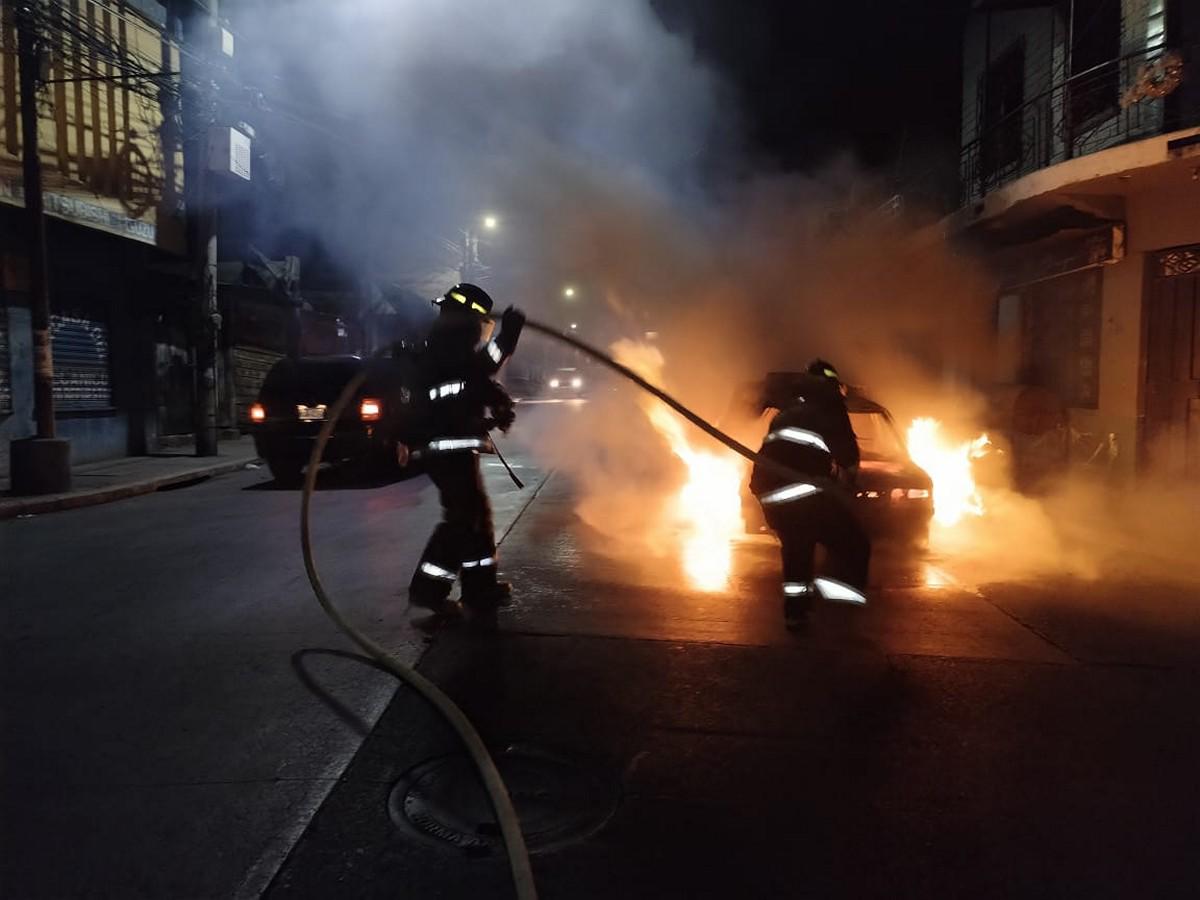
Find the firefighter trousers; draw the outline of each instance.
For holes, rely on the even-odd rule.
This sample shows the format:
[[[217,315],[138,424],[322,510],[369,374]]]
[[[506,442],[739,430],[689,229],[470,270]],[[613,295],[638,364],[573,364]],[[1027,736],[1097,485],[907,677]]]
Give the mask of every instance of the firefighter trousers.
[[[815,574],[815,548],[818,543],[824,546],[828,555],[828,570],[825,574],[860,591],[866,589],[871,549],[870,540],[848,504],[840,498],[832,497],[823,492],[776,505],[764,505],[764,512],[768,525],[775,531],[781,542],[783,582],[794,584],[807,584],[813,581]]]
[[[457,578],[461,577],[464,604],[492,602],[497,589],[496,554],[491,505],[483,482],[478,452],[471,450],[449,452],[428,458],[427,471],[438,490],[442,507],[442,519],[430,537],[410,584],[410,599],[419,604],[443,600],[449,595]]]

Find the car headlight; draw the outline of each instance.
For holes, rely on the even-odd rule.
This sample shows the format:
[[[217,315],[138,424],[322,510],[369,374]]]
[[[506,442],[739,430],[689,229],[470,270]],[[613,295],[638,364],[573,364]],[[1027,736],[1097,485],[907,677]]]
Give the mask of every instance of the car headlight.
[[[575,389],[580,389],[583,385],[583,379],[580,377],[574,377],[571,381],[571,387]]]
[[[560,385],[560,380],[557,378],[551,378],[548,383],[550,388],[558,388]]]

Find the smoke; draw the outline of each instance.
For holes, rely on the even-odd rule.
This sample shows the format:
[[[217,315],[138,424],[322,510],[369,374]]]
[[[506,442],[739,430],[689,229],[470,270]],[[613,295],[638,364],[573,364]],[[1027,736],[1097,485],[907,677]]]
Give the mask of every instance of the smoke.
[[[443,291],[461,270],[464,230],[480,241],[475,277],[498,298],[551,322],[579,321],[581,336],[603,346],[623,337],[651,340],[662,358],[661,383],[700,413],[730,426],[742,441],[756,443],[754,423],[737,414],[740,389],[772,370],[796,370],[818,354],[892,410],[902,425],[917,416],[936,416],[957,439],[967,440],[990,425],[985,397],[970,385],[988,383],[992,363],[990,277],[974,261],[921,234],[912,211],[894,215],[885,189],[846,157],[810,174],[749,173],[731,91],[696,59],[688,43],[665,29],[645,0],[530,0],[517,6],[492,0],[422,3],[411,0],[263,0],[226,7],[238,32],[243,78],[262,89],[268,109],[254,123],[271,156],[289,161],[288,187],[261,227],[314,233],[345,266],[363,277],[403,284],[428,297]],[[632,388],[614,383],[554,420],[526,418],[523,441],[578,482],[579,512],[609,552],[667,553],[653,522],[683,480],[682,463],[640,409]],[[1033,500],[1014,493],[1002,476],[987,492],[989,512],[943,541],[942,549],[998,577],[1068,571],[1091,578],[1138,555],[1134,524],[1166,532],[1145,499],[1074,481],[1049,499]],[[1187,551],[1168,532],[1156,540],[1160,548]],[[494,233],[479,228],[484,212],[499,218]],[[537,356],[530,338],[514,362]],[[579,288],[574,303],[561,297],[567,283]],[[1089,534],[1068,526],[1086,520]]]
[[[721,93],[714,78],[693,61],[689,46],[665,31],[642,0],[530,0],[517,6],[490,0],[424,3],[402,0],[329,3],[324,0],[261,0],[231,8],[241,40],[243,78],[262,89],[268,108],[260,117],[262,139],[290,161],[292,184],[276,220],[314,232],[354,271],[409,283],[435,295],[457,271],[463,230],[479,231],[480,216],[491,212],[500,219],[495,234],[483,234],[479,255],[508,289],[532,299],[547,289],[519,262],[561,224],[545,218],[544,197],[564,197],[585,171],[599,182],[616,181],[679,198],[695,193],[701,149],[720,145],[719,135],[711,132]],[[574,219],[591,214],[589,206],[559,210]]]

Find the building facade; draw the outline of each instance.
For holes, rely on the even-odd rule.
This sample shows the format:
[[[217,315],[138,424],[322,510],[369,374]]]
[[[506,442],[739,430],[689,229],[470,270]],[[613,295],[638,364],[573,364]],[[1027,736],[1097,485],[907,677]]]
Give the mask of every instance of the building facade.
[[[39,142],[45,200],[56,426],[59,436],[71,439],[73,463],[156,450],[161,438],[173,430],[191,431],[192,378],[188,352],[187,289],[182,202],[182,167],[174,114],[179,52],[168,32],[165,8],[151,0],[58,0],[32,4],[43,60],[39,81]],[[13,1],[0,2],[0,463],[6,471],[9,441],[33,434],[33,367],[28,288],[28,237],[24,213],[17,20]]]
[[[988,262],[995,276],[996,386],[1038,392],[1061,411],[1061,428],[1038,439],[1058,442],[1063,460],[1123,476],[1145,471],[1200,478],[1200,5],[1191,0],[1063,0],[1047,3],[978,0],[965,35],[961,157],[962,207],[942,224],[949,236],[970,246]]]

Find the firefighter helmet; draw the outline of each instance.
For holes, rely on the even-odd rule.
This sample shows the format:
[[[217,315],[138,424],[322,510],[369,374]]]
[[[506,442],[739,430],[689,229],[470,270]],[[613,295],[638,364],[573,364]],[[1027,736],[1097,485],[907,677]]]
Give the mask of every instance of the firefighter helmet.
[[[436,299],[433,304],[443,308],[455,309],[459,308],[486,318],[490,316],[494,302],[487,292],[473,284],[464,282],[455,285],[448,290],[445,295]]]
[[[807,373],[818,378],[829,380],[838,385],[842,384],[841,378],[833,365],[824,359],[816,358],[809,363],[806,369]]]

